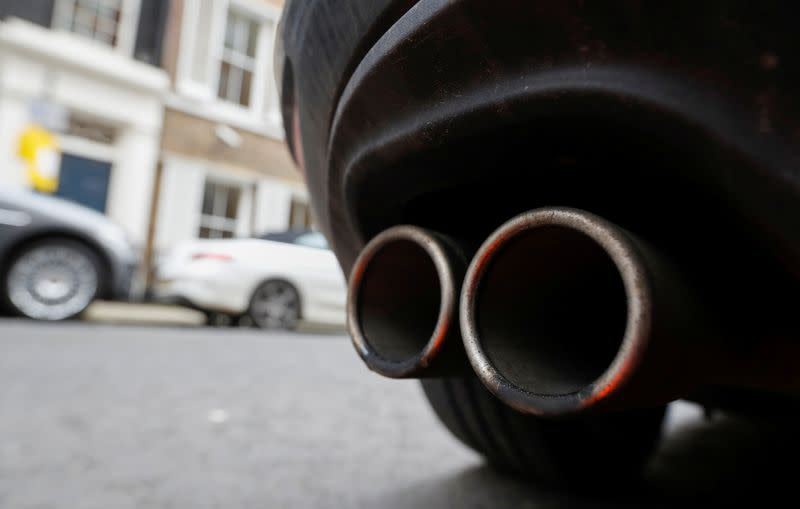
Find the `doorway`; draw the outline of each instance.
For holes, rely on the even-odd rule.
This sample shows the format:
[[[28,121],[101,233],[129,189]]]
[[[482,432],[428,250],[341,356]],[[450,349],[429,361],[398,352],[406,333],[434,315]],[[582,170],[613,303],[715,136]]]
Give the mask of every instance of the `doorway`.
[[[62,157],[60,169],[59,186],[55,195],[90,208],[102,213],[106,213],[107,198],[112,164],[107,161],[101,161],[64,153]]]

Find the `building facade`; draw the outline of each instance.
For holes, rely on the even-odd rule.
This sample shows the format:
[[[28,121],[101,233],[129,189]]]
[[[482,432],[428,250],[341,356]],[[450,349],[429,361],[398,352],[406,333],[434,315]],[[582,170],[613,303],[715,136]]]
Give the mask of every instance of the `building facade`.
[[[154,175],[159,158],[163,118],[163,99],[169,87],[168,74],[157,66],[167,13],[159,0],[8,0],[0,3],[0,185],[11,187],[30,187],[23,162],[18,156],[19,137],[33,125],[45,124],[55,135],[61,152],[57,195],[104,212],[125,229],[136,246],[143,247],[147,242],[150,202],[154,187]]]
[[[228,238],[310,225],[308,199],[283,140],[279,103],[272,66],[276,28],[283,1],[271,0],[174,0],[172,4],[166,31],[163,66],[171,78],[171,88],[166,99],[157,207],[155,211],[153,250],[159,253],[182,241],[197,238]]]
[[[102,211],[123,227],[142,254],[142,289],[158,257],[179,243],[198,238],[226,238],[311,225],[307,196],[284,144],[276,86],[272,69],[273,49],[282,0],[6,0],[0,3],[0,186],[32,187],[18,152],[21,135],[33,125],[44,124],[55,135],[60,152],[56,195]]]

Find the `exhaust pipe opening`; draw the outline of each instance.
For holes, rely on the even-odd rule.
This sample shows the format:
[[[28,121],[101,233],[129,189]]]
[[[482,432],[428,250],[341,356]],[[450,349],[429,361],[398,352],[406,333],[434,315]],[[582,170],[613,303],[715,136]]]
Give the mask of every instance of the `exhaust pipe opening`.
[[[364,336],[376,353],[385,359],[394,362],[401,362],[416,355],[425,348],[436,327],[441,303],[441,284],[433,260],[423,248],[411,241],[402,239],[394,242],[375,253],[365,268],[357,313]]]
[[[448,340],[454,334],[458,337],[457,296],[466,262],[460,259],[451,245],[443,236],[416,227],[400,226],[385,231],[368,244],[356,262],[352,273],[348,298],[348,327],[355,346],[369,368],[385,376],[396,378],[434,376],[445,361],[440,360],[448,343],[455,343],[458,350],[463,352],[460,337]]]
[[[598,217],[573,209],[550,208],[528,212],[507,222],[486,241],[475,256],[466,276],[460,304],[461,326],[466,352],[472,367],[489,390],[511,406],[523,412],[541,415],[559,415],[577,412],[618,396],[619,390],[639,368],[650,339],[652,288],[639,248],[625,232]]]
[[[601,377],[611,364],[622,346],[627,319],[627,300],[621,276],[613,261],[597,242],[582,232],[562,226],[554,225],[522,231],[499,248],[483,275],[475,307],[478,334],[486,357],[508,381],[534,394],[552,396],[576,393]]]

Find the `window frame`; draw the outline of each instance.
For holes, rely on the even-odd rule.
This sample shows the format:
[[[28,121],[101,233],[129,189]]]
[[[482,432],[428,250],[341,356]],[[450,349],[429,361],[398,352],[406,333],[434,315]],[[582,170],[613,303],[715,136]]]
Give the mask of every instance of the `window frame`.
[[[264,32],[263,24],[246,13],[239,12],[236,8],[229,8],[227,14],[223,44],[218,65],[217,92],[218,99],[249,109],[256,94],[254,87],[256,75],[258,68],[258,57],[260,43]],[[229,98],[231,91],[231,73],[229,72],[224,98],[221,92],[223,68],[227,65],[231,69],[237,69],[241,74],[238,85],[238,99]],[[244,42],[246,47],[243,52],[238,48],[230,48],[227,41],[228,37],[228,30],[235,17],[234,39],[246,34],[245,40],[236,42]],[[249,94],[246,98],[246,104],[243,104],[244,94],[245,73],[250,73],[250,87]],[[252,37],[256,38],[252,56],[249,53],[249,44]],[[246,32],[239,33],[243,22]]]
[[[201,191],[199,199],[199,207],[196,212],[195,238],[207,238],[200,236],[201,228],[208,228],[232,232],[232,238],[241,237],[249,237],[252,233],[252,212],[254,205],[254,196],[255,190],[253,182],[249,179],[241,178],[219,169],[206,168],[203,172]],[[210,184],[236,189],[238,193],[238,202],[234,218],[224,218],[220,216],[205,214],[203,210],[206,186]],[[227,223],[233,227],[216,228],[215,224],[217,219],[222,223]],[[225,237],[206,237],[213,239],[221,239]],[[211,224],[207,221],[211,219]]]
[[[134,56],[141,6],[141,0],[120,0],[120,17],[117,27],[116,44],[112,45],[107,44],[97,39],[74,32],[71,28],[76,4],[79,0],[54,0],[51,22],[51,27],[56,30],[60,30],[108,48],[127,56]]]
[[[200,0],[184,0],[175,90],[178,94],[192,101],[205,103],[207,107],[200,114],[229,120],[235,124],[250,126],[256,125],[265,128],[280,123],[280,113],[277,102],[277,85],[271,82],[273,71],[272,53],[275,45],[280,8],[264,2],[251,0],[217,0],[212,3],[209,50],[205,58],[206,69],[202,82],[193,76],[194,66],[197,61],[196,49],[197,37],[195,28],[200,20]],[[225,48],[225,32],[230,11],[234,11],[257,22],[258,30],[249,107],[221,98],[218,94],[223,55]],[[187,111],[192,105],[179,100],[169,105],[179,107],[182,103]]]
[[[206,178],[204,183],[199,222],[197,234],[198,238],[219,239],[232,238],[237,236],[239,225],[239,220],[243,190],[240,186],[231,183],[210,178]],[[236,209],[232,218],[227,216],[228,203],[232,190],[236,196]],[[206,193],[209,188],[213,189],[213,196],[211,200],[212,211],[210,214],[205,212]],[[211,235],[205,238],[200,234],[204,228],[212,232],[222,232],[221,236]],[[224,199],[222,204],[217,203],[221,195]],[[221,213],[217,213],[219,208],[223,209]],[[225,233],[231,234],[226,238]]]

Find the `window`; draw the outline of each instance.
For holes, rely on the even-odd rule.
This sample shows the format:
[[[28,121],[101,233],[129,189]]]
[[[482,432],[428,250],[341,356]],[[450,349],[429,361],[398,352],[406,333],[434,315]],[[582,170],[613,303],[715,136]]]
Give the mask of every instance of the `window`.
[[[317,232],[309,232],[297,236],[294,242],[297,245],[319,249],[328,249],[328,245],[326,239],[321,233]]]
[[[238,121],[262,124],[274,121],[278,123],[280,117],[272,67],[272,57],[276,22],[280,9],[262,1],[250,0],[185,0],[177,80],[177,90],[181,96],[197,101],[202,101],[210,103],[206,113],[224,117],[234,124]]]
[[[256,65],[255,58],[257,46],[259,26],[257,22],[242,14],[232,10],[228,15],[219,74],[218,97],[238,104],[245,107],[250,107],[253,90],[253,76]]]
[[[293,198],[290,207],[289,228],[298,230],[301,229],[311,229],[313,226],[313,220],[310,208],[307,202]]]
[[[64,134],[99,143],[110,145],[114,143],[117,137],[116,127],[88,118],[83,118],[79,115],[71,114],[68,119],[68,124]]]
[[[288,230],[279,232],[270,232],[257,237],[263,240],[290,244],[321,249],[329,249],[327,241],[321,233],[316,231],[306,232],[298,232],[294,230]]]
[[[203,199],[199,233],[199,238],[209,238],[214,239],[234,237],[237,231],[237,221],[241,196],[241,188],[237,186],[206,181]]]
[[[53,27],[72,32],[115,48],[119,48],[132,53],[137,13],[138,0],[57,0],[54,11],[53,20]]]

